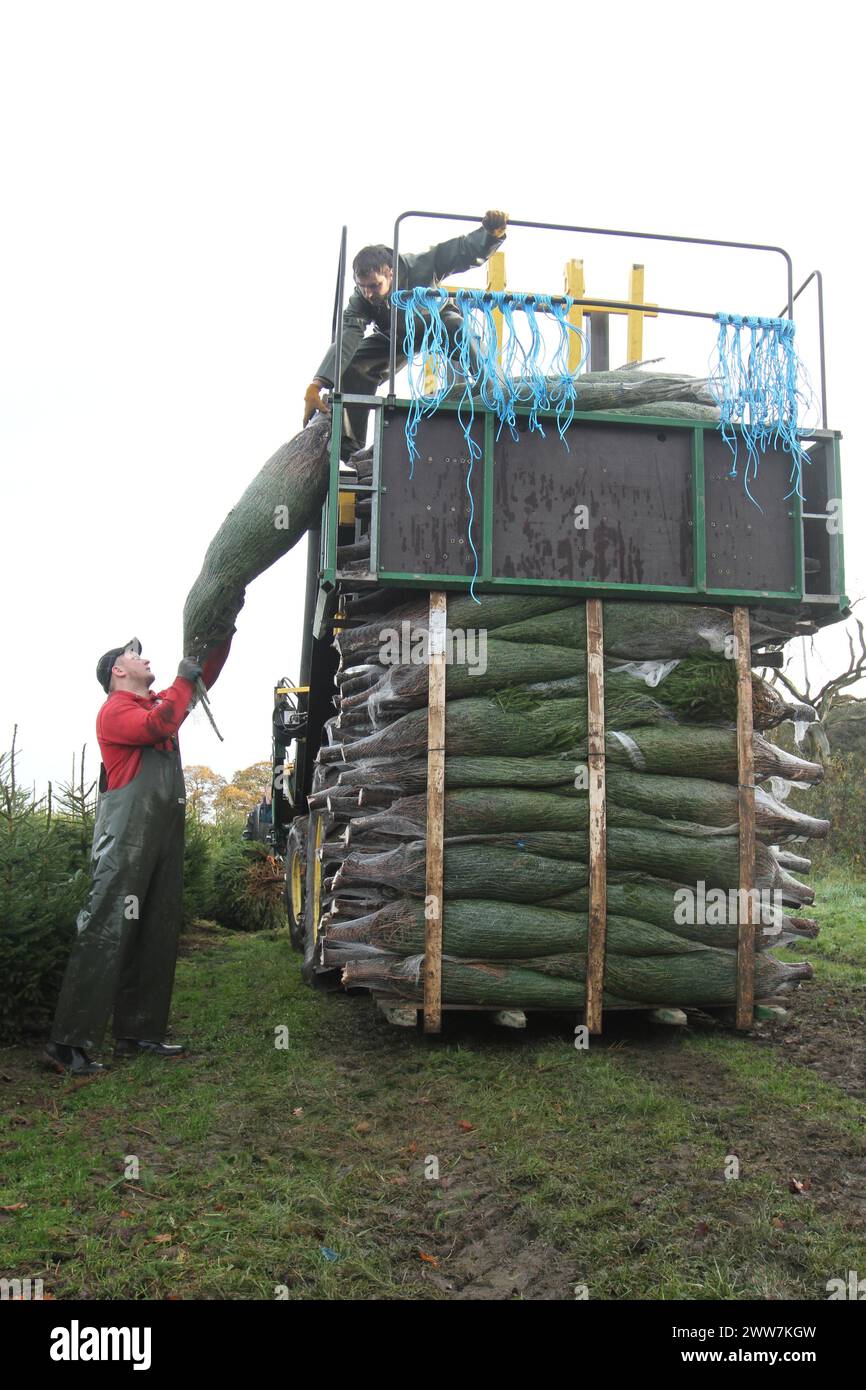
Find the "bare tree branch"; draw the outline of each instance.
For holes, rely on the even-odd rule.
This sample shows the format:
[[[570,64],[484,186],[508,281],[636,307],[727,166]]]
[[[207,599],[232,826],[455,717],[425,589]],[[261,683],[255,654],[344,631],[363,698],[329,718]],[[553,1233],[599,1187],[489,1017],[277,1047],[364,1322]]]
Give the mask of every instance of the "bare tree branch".
[[[866,675],[866,634],[863,621],[858,618],[856,622],[860,650],[859,654],[855,651],[854,636],[849,630],[847,634],[849,646],[849,664],[845,671],[827,681],[818,693],[814,702],[821,715],[827,712],[840,691],[855,683]]]
[[[795,697],[798,702],[812,705],[813,701],[809,698],[808,691],[804,693],[798,690],[792,681],[788,678],[782,670],[775,671],[772,683],[780,683]]]

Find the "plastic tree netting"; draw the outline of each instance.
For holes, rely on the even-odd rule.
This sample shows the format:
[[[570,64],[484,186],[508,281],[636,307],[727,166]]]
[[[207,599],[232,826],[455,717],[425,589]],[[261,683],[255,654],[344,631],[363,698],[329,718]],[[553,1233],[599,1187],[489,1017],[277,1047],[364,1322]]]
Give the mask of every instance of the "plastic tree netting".
[[[184,655],[200,660],[228,636],[243,605],[246,586],[296,544],[319,517],[328,486],[329,468],[330,420],[321,414],[304,430],[278,450],[261,469],[221,525],[207,550],[200,574],[190,590],[184,608]]]
[[[537,596],[498,595],[449,603],[446,643],[443,959],[443,1003],[572,1009],[584,1003],[589,900],[585,603]],[[607,1007],[720,1006],[735,1002],[739,891],[736,690],[729,612],[702,606],[604,602],[608,914],[604,1000]],[[423,997],[427,724],[426,597],[392,608],[381,590],[382,611],[365,624],[338,633],[340,712],[327,724],[309,805],[324,817],[324,879],[318,964],[340,969],[344,985],[365,987],[386,998],[420,1001]],[[807,962],[790,964],[773,957],[772,946],[815,936],[816,922],[802,913],[814,894],[797,876],[810,862],[790,845],[826,835],[829,825],[788,802],[789,791],[822,779],[822,768],[776,747],[767,733],[784,721],[807,718],[810,712],[755,676],[752,683],[756,777],[756,889],[760,892],[755,998],[776,999],[812,973]],[[782,643],[795,620],[759,613],[753,620],[752,643]]]

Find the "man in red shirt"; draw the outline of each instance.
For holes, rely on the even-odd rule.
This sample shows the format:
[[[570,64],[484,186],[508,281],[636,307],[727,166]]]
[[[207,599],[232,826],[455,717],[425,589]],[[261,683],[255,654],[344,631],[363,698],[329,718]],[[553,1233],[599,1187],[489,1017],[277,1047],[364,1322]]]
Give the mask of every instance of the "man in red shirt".
[[[228,657],[231,635],[200,664],[183,658],[173,685],[158,693],[150,691],[155,679],[136,639],[104,654],[97,666],[97,678],[108,696],[96,719],[102,761],[92,853],[92,884],[88,904],[78,916],[76,936],[44,1058],[53,1069],[85,1076],[106,1069],[88,1055],[99,1050],[112,1011],[116,1056],[140,1055],[177,1056],[186,1049],[164,1042],[174,976],[182,914],[185,790],[177,733],[187,715],[199,675],[209,689]]]

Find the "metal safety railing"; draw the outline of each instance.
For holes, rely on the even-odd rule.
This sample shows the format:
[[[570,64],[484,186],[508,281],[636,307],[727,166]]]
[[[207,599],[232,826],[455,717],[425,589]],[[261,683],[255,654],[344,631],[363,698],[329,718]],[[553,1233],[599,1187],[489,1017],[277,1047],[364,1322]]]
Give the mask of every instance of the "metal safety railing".
[[[343,308],[345,293],[345,278],[347,247],[347,228],[344,224],[342,228],[338,264],[338,269],[332,325],[332,340],[336,345],[335,374],[335,390],[339,392],[342,374]]]
[[[781,246],[720,239],[543,222],[510,217],[508,227],[592,236],[611,237],[769,254],[782,257],[785,264],[786,302],[779,316],[793,319],[795,303],[813,279],[817,281],[818,303],[818,327],[821,383],[822,427],[827,428],[826,361],[824,329],[823,280],[820,270],[813,271],[795,293],[794,288],[793,263],[790,254]],[[573,305],[597,311],[628,312],[714,320],[718,311],[603,299],[592,297],[571,298]],[[333,334],[336,355],[334,391],[339,394],[341,390],[343,359],[343,310],[345,290],[347,227],[342,228],[334,309]],[[400,288],[400,263],[399,254],[400,232],[403,222],[411,218],[481,223],[481,216],[444,212],[406,210],[399,215],[394,223],[392,292]],[[388,401],[394,401],[398,350],[395,317],[392,316],[389,348]],[[554,302],[565,302],[566,296],[551,295]]]
[[[785,260],[787,293],[787,318],[793,318],[793,263],[789,254],[783,247],[754,243],[744,243],[727,240],[592,227],[568,224],[556,224],[509,218],[508,228],[522,227],[530,229],[579,234],[645,240],[765,253],[781,256]],[[573,302],[603,310],[607,308],[638,312],[651,306],[653,313],[693,318],[714,319],[718,311],[687,309],[677,307],[639,304],[603,299],[594,296]],[[461,214],[411,210],[401,213],[395,221],[393,255],[394,277],[391,292],[399,288],[399,241],[401,224],[408,218],[461,221],[479,223],[482,217]],[[389,373],[389,396],[393,398],[396,373],[397,341],[392,318],[390,338]],[[556,302],[564,302],[566,296],[550,296]]]
[[[793,296],[792,302],[796,302],[811,282],[815,279],[817,287],[817,300],[820,368],[821,399],[822,409],[822,428],[826,430],[828,426],[827,395],[826,386],[826,360],[825,355],[823,279],[822,272],[816,268],[806,279]]]

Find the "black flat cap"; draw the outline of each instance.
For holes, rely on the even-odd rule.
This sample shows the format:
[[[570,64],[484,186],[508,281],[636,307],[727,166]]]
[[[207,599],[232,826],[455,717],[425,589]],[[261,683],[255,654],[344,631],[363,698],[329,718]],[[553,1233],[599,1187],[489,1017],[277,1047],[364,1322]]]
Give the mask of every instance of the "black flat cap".
[[[142,649],[141,643],[136,637],[123,645],[109,650],[99,659],[96,670],[97,680],[105,692],[109,694],[112,668],[119,656],[131,649],[137,655],[141,655]]]

